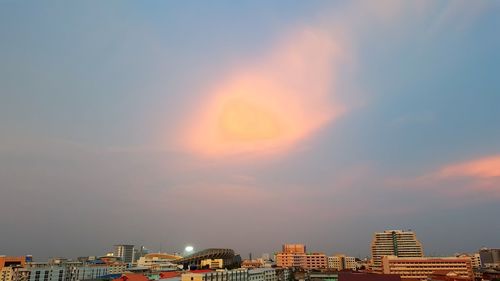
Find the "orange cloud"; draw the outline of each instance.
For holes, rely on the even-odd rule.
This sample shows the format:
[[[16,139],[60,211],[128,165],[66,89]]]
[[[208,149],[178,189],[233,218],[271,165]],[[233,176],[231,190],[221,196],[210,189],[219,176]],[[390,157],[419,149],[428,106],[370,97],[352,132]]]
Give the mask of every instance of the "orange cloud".
[[[319,129],[346,111],[345,106],[333,99],[335,62],[340,59],[340,48],[332,39],[330,35],[317,30],[305,29],[284,40],[267,56],[262,60],[236,70],[209,91],[207,99],[202,101],[181,140],[188,150],[204,156],[224,156],[234,154],[246,154],[259,155],[279,152],[290,149],[299,141],[310,136]]]
[[[463,177],[486,178],[500,177],[500,156],[492,156],[479,159],[446,166],[439,170],[437,174],[439,178]]]

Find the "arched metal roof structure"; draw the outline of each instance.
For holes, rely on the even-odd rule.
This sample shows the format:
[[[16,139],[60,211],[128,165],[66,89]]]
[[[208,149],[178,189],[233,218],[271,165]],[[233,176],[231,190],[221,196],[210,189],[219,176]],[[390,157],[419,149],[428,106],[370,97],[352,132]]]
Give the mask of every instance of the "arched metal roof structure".
[[[185,267],[192,265],[200,265],[202,260],[209,259],[223,259],[224,266],[231,266],[234,262],[235,254],[234,250],[230,249],[210,248],[211,249],[206,249],[192,254],[177,260],[172,261],[172,263],[183,265]]]

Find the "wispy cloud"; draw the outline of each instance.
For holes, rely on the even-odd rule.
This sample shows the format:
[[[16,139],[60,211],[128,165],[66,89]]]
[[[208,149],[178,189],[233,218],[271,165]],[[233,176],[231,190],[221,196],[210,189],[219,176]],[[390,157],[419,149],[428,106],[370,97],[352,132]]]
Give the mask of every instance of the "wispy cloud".
[[[435,195],[442,196],[442,198],[453,198],[459,200],[466,200],[470,202],[489,200],[496,200],[500,198],[500,156],[496,155],[481,157],[455,163],[450,163],[437,168],[434,170],[420,176],[414,177],[391,179],[386,181],[386,185],[399,188],[404,187],[421,192],[431,192]]]

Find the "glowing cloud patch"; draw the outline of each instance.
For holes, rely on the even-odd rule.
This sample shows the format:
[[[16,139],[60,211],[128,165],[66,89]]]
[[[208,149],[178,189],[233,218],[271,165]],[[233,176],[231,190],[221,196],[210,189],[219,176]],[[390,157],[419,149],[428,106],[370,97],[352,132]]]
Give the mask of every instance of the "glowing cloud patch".
[[[447,166],[443,168],[439,171],[438,176],[442,178],[459,177],[489,178],[500,177],[500,156],[491,156],[493,157],[488,157],[470,161],[451,165]]]
[[[230,141],[252,141],[276,138],[279,134],[280,130],[280,126],[273,113],[268,111],[264,108],[252,104],[244,100],[239,100],[237,99],[229,101],[224,105],[220,115],[220,124],[217,124],[221,134],[221,138]]]
[[[291,148],[299,141],[309,136],[345,111],[345,107],[333,99],[335,62],[340,58],[339,49],[327,34],[311,29],[301,31],[285,40],[268,56],[261,61],[238,69],[222,80],[208,92],[206,100],[201,101],[182,141],[189,151],[208,156],[221,156],[232,154],[252,153],[258,155],[280,152]]]

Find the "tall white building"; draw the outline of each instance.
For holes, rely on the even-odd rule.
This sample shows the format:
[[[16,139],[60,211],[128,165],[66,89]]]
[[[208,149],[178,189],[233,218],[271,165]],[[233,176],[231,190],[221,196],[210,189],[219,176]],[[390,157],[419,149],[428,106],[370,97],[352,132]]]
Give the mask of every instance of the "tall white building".
[[[417,240],[415,232],[411,231],[395,230],[385,230],[384,232],[374,233],[373,239],[371,244],[372,262],[372,269],[377,272],[382,272],[381,261],[383,256],[410,257],[423,257],[423,251],[421,243]]]

